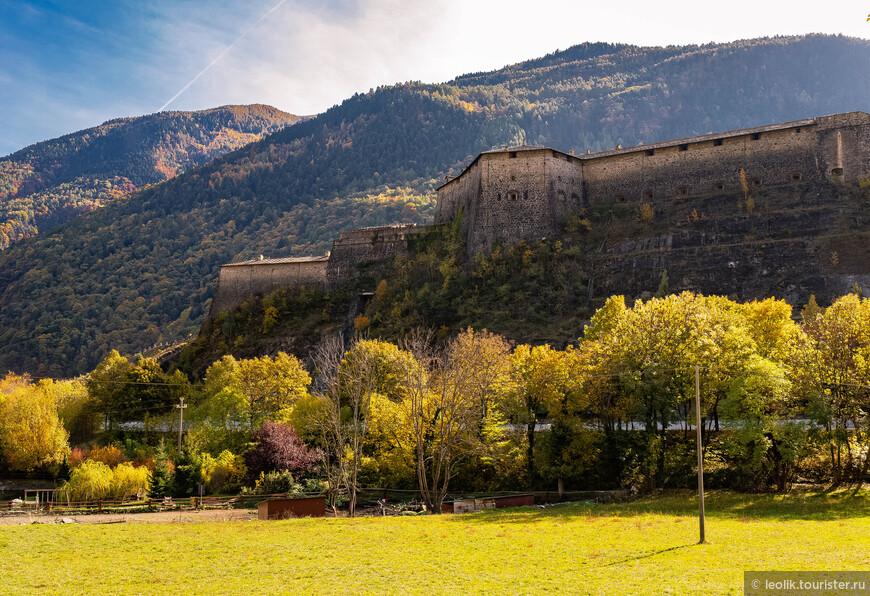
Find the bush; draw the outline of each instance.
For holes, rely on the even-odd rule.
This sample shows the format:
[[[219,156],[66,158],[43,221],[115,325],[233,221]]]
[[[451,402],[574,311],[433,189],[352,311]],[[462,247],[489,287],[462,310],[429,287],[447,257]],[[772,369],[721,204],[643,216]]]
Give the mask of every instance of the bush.
[[[247,474],[247,468],[242,457],[234,454],[228,450],[224,450],[216,459],[207,453],[202,455],[202,473],[203,479],[208,489],[209,494],[237,492],[240,488]]]
[[[88,459],[104,463],[108,466],[113,468],[122,463],[128,462],[129,461],[121,449],[113,445],[108,445],[104,447],[96,447],[90,450],[88,455]]]
[[[292,426],[285,423],[278,423],[267,421],[262,428],[254,433],[255,447],[243,456],[250,473],[277,471],[287,471],[293,474],[302,474],[313,471],[322,460],[323,455],[320,450],[308,448],[297,435]]]
[[[136,467],[131,463],[127,462],[118,465],[113,471],[113,477],[110,496],[114,499],[123,499],[131,496],[138,495],[141,491],[144,495],[147,491],[150,480],[150,471],[144,466]]]
[[[87,460],[71,471],[70,480],[62,486],[62,490],[66,492],[69,501],[92,501],[105,499],[111,494],[114,475],[112,469],[103,462]]]
[[[299,494],[304,492],[303,486],[296,483],[292,475],[289,471],[275,471],[267,473],[261,473],[252,490],[242,491],[247,494],[252,494],[265,495],[287,493],[288,495],[295,494]]]
[[[72,501],[93,501],[111,499],[121,499],[138,494],[141,491],[147,490],[150,479],[150,471],[145,467],[137,467],[127,462],[118,465],[114,470],[103,462],[88,459],[70,472],[70,480],[61,486],[61,491],[65,491],[68,499]]]

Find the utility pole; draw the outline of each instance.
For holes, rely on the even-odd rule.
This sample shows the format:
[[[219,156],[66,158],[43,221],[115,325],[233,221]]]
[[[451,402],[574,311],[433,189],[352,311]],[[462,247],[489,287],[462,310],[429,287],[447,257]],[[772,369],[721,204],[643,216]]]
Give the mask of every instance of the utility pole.
[[[698,469],[699,512],[699,523],[700,537],[699,544],[705,543],[705,517],[704,494],[703,471],[703,451],[702,436],[701,417],[700,394],[699,366],[695,365],[695,395],[696,417],[697,447]]]
[[[181,403],[175,406],[179,411],[180,418],[179,419],[178,449],[177,453],[177,457],[180,457],[182,448],[183,419],[183,410],[188,406],[184,404],[184,398],[183,396],[179,398]]]

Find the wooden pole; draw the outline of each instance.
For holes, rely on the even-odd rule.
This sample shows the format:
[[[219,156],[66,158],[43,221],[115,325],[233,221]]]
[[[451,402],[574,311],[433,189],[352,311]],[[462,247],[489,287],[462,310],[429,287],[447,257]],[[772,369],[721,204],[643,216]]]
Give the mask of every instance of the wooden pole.
[[[174,407],[179,409],[180,418],[179,421],[178,449],[176,458],[180,458],[181,454],[182,444],[183,422],[183,410],[187,407],[184,403],[184,397],[180,397],[180,403]]]
[[[695,396],[696,418],[697,446],[698,470],[699,513],[699,527],[700,535],[699,544],[705,543],[705,515],[704,494],[703,471],[703,453],[702,434],[701,417],[700,394],[699,366],[695,366]]]

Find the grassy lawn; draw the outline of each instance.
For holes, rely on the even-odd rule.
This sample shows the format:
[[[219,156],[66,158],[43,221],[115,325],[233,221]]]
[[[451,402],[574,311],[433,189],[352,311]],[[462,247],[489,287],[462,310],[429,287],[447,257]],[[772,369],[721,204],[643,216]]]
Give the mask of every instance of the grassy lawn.
[[[454,516],[292,520],[288,521],[88,525],[33,525],[0,527],[0,586],[14,594],[159,594],[182,593],[229,594],[532,594],[544,593],[741,594],[743,570],[870,570],[870,499],[866,494],[802,495],[740,495],[712,492],[707,495],[707,545],[697,545],[696,501],[689,493],[609,505],[570,504],[543,509],[512,509]]]

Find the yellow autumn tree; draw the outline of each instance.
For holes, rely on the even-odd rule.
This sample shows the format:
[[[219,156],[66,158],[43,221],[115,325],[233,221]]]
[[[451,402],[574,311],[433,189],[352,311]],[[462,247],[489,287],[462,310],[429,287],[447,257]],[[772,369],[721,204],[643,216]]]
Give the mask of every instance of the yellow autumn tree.
[[[0,443],[5,461],[12,470],[30,471],[41,469],[54,471],[60,466],[69,450],[68,435],[58,415],[57,396],[45,382],[33,384],[27,376],[10,374],[0,383]]]

